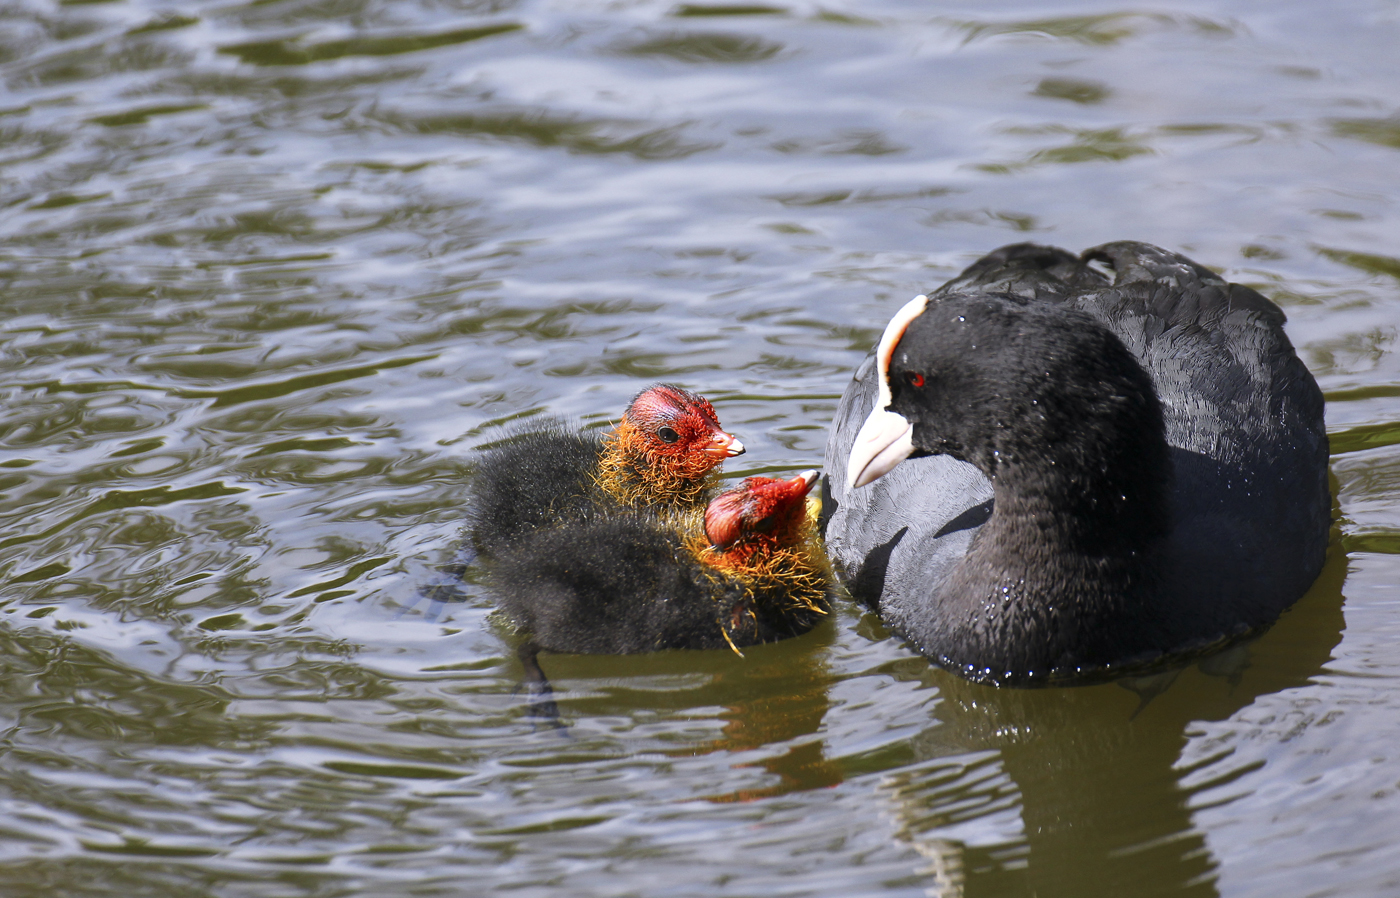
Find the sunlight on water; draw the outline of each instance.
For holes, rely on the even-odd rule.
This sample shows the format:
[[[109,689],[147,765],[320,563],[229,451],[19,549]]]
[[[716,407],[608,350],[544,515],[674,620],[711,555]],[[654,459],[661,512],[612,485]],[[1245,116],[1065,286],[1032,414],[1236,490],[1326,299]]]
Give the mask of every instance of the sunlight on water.
[[[174,10],[143,0],[85,3],[20,0],[0,27],[0,266],[4,416],[0,421],[1,882],[6,895],[722,895],[1382,895],[1393,889],[1400,557],[1400,234],[1397,14],[1392,3],[1228,3],[1162,8],[878,4],[249,2]],[[1078,249],[1125,237],[1177,249],[1280,302],[1294,342],[1327,393],[1339,527],[1327,568],[1315,589],[1260,641],[1157,682],[1026,692],[975,687],[935,669],[850,603],[808,636],[746,651],[545,658],[568,728],[541,727],[527,715],[513,639],[469,571],[461,601],[437,606],[419,594],[455,549],[474,451],[545,415],[605,427],[646,382],[665,379],[704,392],[749,449],[725,476],[817,467],[839,395],[894,309],[997,245],[1030,239]]]

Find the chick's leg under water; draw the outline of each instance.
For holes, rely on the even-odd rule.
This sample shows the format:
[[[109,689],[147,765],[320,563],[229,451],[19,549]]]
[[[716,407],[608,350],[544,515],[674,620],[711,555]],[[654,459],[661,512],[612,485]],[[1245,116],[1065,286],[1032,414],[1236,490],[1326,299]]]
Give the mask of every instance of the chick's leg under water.
[[[517,647],[517,655],[524,670],[524,685],[531,697],[528,708],[528,715],[561,730],[566,728],[559,718],[559,709],[553,698],[553,688],[539,664],[538,655],[541,647],[528,638]]]

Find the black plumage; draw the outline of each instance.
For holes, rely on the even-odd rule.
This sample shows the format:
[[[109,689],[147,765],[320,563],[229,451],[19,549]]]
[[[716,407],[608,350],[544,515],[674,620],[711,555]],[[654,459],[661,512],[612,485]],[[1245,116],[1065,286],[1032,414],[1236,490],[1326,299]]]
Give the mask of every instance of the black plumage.
[[[501,610],[534,646],[559,653],[626,654],[671,649],[735,648],[780,640],[806,632],[828,614],[829,574],[803,500],[817,476],[815,471],[790,480],[753,477],[709,503],[703,529],[698,522],[643,513],[607,516],[538,532],[516,543],[489,568],[488,581]]]
[[[1222,646],[1266,627],[1305,592],[1321,569],[1331,522],[1322,395],[1282,330],[1284,315],[1271,301],[1178,255],[1141,243],[1119,242],[1092,249],[1079,258],[1058,249],[1022,244],[993,252],[892,322],[885,339],[889,413],[877,412],[880,350],[865,362],[843,396],[827,449],[828,547],[856,594],[933,661],[975,680],[1026,685],[1092,679],[1166,663]],[[869,486],[852,483],[887,470]],[[1107,262],[1112,278],[1090,266]]]
[[[544,428],[521,433],[505,445],[484,453],[476,464],[467,506],[468,530],[474,549],[489,557],[526,534],[588,515],[590,508],[606,498],[598,489],[591,473],[596,470],[603,450],[602,438],[594,434],[569,432],[563,425],[552,422]]]

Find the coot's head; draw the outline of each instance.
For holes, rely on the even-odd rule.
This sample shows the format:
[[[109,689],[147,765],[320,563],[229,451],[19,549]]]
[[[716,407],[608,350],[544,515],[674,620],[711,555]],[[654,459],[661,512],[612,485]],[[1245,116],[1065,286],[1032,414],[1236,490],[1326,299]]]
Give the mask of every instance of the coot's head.
[[[810,469],[790,479],[778,479],[758,476],[747,478],[739,486],[722,493],[710,502],[705,514],[705,534],[713,548],[729,554],[744,548],[768,544],[779,546],[794,544],[799,539],[807,520],[806,497],[818,478],[818,472]]]
[[[712,406],[704,397],[672,385],[660,384],[645,389],[634,398],[625,412],[616,432],[617,441],[631,454],[639,456],[673,476],[700,477],[717,467],[727,458],[742,454],[745,450],[740,441],[722,429]]]
[[[951,294],[916,298],[899,311],[884,331],[877,352],[880,396],[852,446],[848,471],[852,487],[870,483],[912,454],[946,454],[974,464],[991,479],[1027,473],[1036,480],[1117,477],[1116,472],[1137,471],[1145,453],[1153,466],[1166,458],[1161,409],[1149,376],[1120,340],[1093,317],[1070,308],[1004,295]]]

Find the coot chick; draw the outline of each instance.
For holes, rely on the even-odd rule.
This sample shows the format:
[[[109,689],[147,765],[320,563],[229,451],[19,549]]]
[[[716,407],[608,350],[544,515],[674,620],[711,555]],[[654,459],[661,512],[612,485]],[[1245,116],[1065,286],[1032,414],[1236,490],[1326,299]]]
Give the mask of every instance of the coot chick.
[[[1117,242],[1086,251],[1080,259],[1060,249],[1024,244],[997,249],[927,298],[920,296],[900,310],[842,398],[827,448],[827,545],[853,591],[935,663],[975,681],[1021,685],[1087,681],[1179,662],[1262,630],[1305,592],[1321,570],[1331,521],[1322,394],[1283,332],[1284,313],[1254,290],[1227,282],[1187,258],[1143,243]],[[1111,280],[1087,264],[1096,260],[1112,268]]]
[[[607,515],[571,526],[543,530],[515,544],[489,568],[489,585],[498,597],[500,610],[528,635],[528,648],[520,654],[529,667],[535,649],[584,654],[632,654],[668,649],[737,648],[776,641],[807,632],[829,612],[829,567],[815,540],[815,526],[807,514],[805,499],[818,474],[813,470],[787,480],[753,476],[709,502],[702,524],[652,514]]]
[[[557,424],[520,434],[507,444],[484,454],[476,468],[468,508],[468,530],[476,551],[490,557],[522,536],[537,530],[583,520],[600,512],[630,510],[703,509],[714,488],[722,461],[745,452],[741,442],[721,428],[712,405],[701,396],[672,385],[662,384],[646,388],[632,400],[614,431],[603,437],[590,433],[573,433]]]

